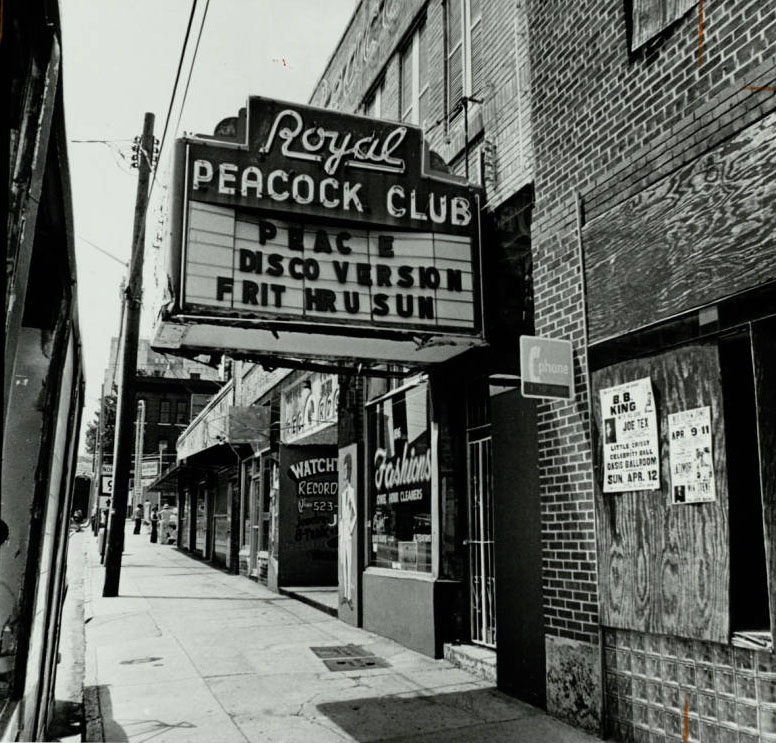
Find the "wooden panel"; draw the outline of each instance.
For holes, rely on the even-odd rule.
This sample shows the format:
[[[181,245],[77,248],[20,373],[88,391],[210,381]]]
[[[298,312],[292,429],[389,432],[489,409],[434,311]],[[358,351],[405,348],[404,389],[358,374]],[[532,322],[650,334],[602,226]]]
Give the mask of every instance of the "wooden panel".
[[[593,373],[593,400],[599,400],[599,390],[646,376],[651,377],[658,415],[658,429],[661,460],[661,490],[604,495],[602,489],[601,405],[594,405],[595,486],[600,576],[601,621],[604,626],[728,642],[729,620],[728,490],[724,425],[718,349],[715,345],[693,345],[647,358],[624,362]],[[668,414],[705,405],[711,405],[713,454],[717,493],[717,502],[670,506],[670,471],[668,429]]]
[[[776,377],[776,319],[772,318],[752,325],[752,339],[760,457],[760,470],[763,504],[763,514],[770,614],[772,636],[776,637],[776,550],[773,546],[776,542],[776,458],[773,453],[776,449],[776,422],[773,415],[776,410],[776,387],[773,382]]]
[[[583,230],[590,342],[596,342],[652,323],[700,305],[776,279],[776,235],[770,220],[776,193],[776,180],[771,176],[776,168],[776,149],[772,145],[776,132],[776,114],[772,114],[717,148],[589,223]]]
[[[633,34],[631,49],[635,50],[657,35],[663,30],[676,21],[685,13],[697,5],[698,0],[632,0],[633,16],[632,20]]]

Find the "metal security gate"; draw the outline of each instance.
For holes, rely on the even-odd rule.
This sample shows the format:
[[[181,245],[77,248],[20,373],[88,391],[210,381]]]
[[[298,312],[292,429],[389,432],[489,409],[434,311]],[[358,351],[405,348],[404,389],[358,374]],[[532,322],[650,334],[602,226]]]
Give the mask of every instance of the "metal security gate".
[[[492,437],[488,435],[473,441],[470,434],[468,445],[469,497],[469,539],[471,630],[472,642],[496,648],[495,578],[493,523]]]

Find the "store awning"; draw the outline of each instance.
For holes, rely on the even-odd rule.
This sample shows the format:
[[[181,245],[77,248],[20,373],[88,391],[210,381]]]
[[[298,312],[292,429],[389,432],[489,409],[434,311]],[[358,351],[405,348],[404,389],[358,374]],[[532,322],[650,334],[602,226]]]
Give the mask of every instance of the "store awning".
[[[240,406],[232,404],[234,396],[232,383],[229,383],[218,393],[180,435],[176,448],[178,462],[193,463],[195,458],[197,466],[210,466],[234,462],[236,456],[242,456],[241,450],[250,453],[266,446],[269,440],[269,409],[265,407]]]

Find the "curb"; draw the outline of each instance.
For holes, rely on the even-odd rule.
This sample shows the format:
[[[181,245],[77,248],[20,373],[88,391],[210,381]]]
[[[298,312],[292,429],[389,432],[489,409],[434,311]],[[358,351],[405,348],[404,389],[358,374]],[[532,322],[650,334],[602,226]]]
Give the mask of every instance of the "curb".
[[[96,671],[93,659],[88,650],[88,642],[85,646],[85,673],[83,695],[84,741],[91,742],[105,741],[103,721],[100,705],[99,688],[96,684]],[[92,564],[87,551],[91,548],[99,549],[99,536],[95,539],[87,540],[84,547],[84,580],[83,584],[84,594],[83,606],[84,610],[84,636],[88,635],[87,624],[93,617],[92,604]]]

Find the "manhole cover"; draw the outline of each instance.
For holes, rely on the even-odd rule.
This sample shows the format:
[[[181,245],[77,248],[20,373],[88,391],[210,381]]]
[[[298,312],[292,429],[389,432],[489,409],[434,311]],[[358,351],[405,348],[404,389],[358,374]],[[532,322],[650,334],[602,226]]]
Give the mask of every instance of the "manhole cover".
[[[329,671],[365,670],[391,667],[386,660],[377,657],[372,653],[357,645],[350,644],[341,646],[328,646],[310,647],[311,651],[323,661]]]
[[[324,663],[330,671],[364,670],[390,667],[389,663],[385,660],[374,656],[366,657],[353,657],[324,659]]]
[[[342,646],[328,646],[310,647],[311,651],[318,657],[322,659],[341,658],[366,657],[374,657],[372,653],[357,645],[350,644]]]

